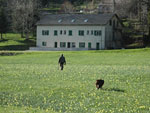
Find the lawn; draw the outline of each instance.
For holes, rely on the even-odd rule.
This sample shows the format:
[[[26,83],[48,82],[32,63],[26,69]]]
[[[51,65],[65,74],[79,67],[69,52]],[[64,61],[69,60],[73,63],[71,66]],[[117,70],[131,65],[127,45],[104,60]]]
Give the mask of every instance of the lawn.
[[[4,39],[2,40],[0,40],[0,50],[28,50],[30,46],[31,47],[35,47],[36,42],[35,41],[35,37],[32,36],[31,38],[31,35],[27,41],[25,38],[21,38],[21,35],[19,34],[12,33],[8,33],[4,35]]]
[[[72,113],[117,113],[121,112],[126,113],[146,113],[150,112],[150,48],[145,49],[117,50],[91,51],[80,51],[46,52],[36,52],[10,51],[0,52],[0,113],[55,113],[59,112]],[[63,53],[66,58],[67,64],[62,72],[58,67],[58,57]],[[95,86],[95,81],[100,78],[105,80],[103,89],[97,90]]]

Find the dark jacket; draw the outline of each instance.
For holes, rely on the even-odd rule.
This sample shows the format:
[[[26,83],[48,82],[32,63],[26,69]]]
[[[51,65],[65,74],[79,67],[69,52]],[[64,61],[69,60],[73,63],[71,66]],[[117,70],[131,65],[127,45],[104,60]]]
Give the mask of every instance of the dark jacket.
[[[59,59],[58,63],[59,62],[61,64],[66,64],[66,61],[64,56],[62,55]]]

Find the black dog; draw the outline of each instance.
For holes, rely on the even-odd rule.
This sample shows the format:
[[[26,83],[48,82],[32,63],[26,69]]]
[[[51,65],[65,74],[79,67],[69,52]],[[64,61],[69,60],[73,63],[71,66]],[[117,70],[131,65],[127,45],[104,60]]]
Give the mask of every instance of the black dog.
[[[102,87],[104,84],[104,80],[100,79],[99,79],[97,80],[96,81],[96,87],[97,89],[102,88]]]

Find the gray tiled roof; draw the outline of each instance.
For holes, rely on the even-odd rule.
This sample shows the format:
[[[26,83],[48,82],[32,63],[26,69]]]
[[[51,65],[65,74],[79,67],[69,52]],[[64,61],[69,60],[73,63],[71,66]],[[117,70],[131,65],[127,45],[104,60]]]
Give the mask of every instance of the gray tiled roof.
[[[56,15],[52,14],[47,14],[49,15],[45,15],[42,19],[41,17],[41,20],[37,22],[37,25],[104,25],[108,23],[109,21],[115,14],[54,14]]]

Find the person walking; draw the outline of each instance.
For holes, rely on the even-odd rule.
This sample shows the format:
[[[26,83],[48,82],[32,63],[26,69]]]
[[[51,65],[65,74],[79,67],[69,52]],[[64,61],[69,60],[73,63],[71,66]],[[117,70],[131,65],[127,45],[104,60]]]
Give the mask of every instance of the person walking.
[[[59,59],[58,63],[60,64],[61,70],[63,70],[64,66],[65,64],[66,66],[66,61],[64,55],[63,57],[63,53]]]

